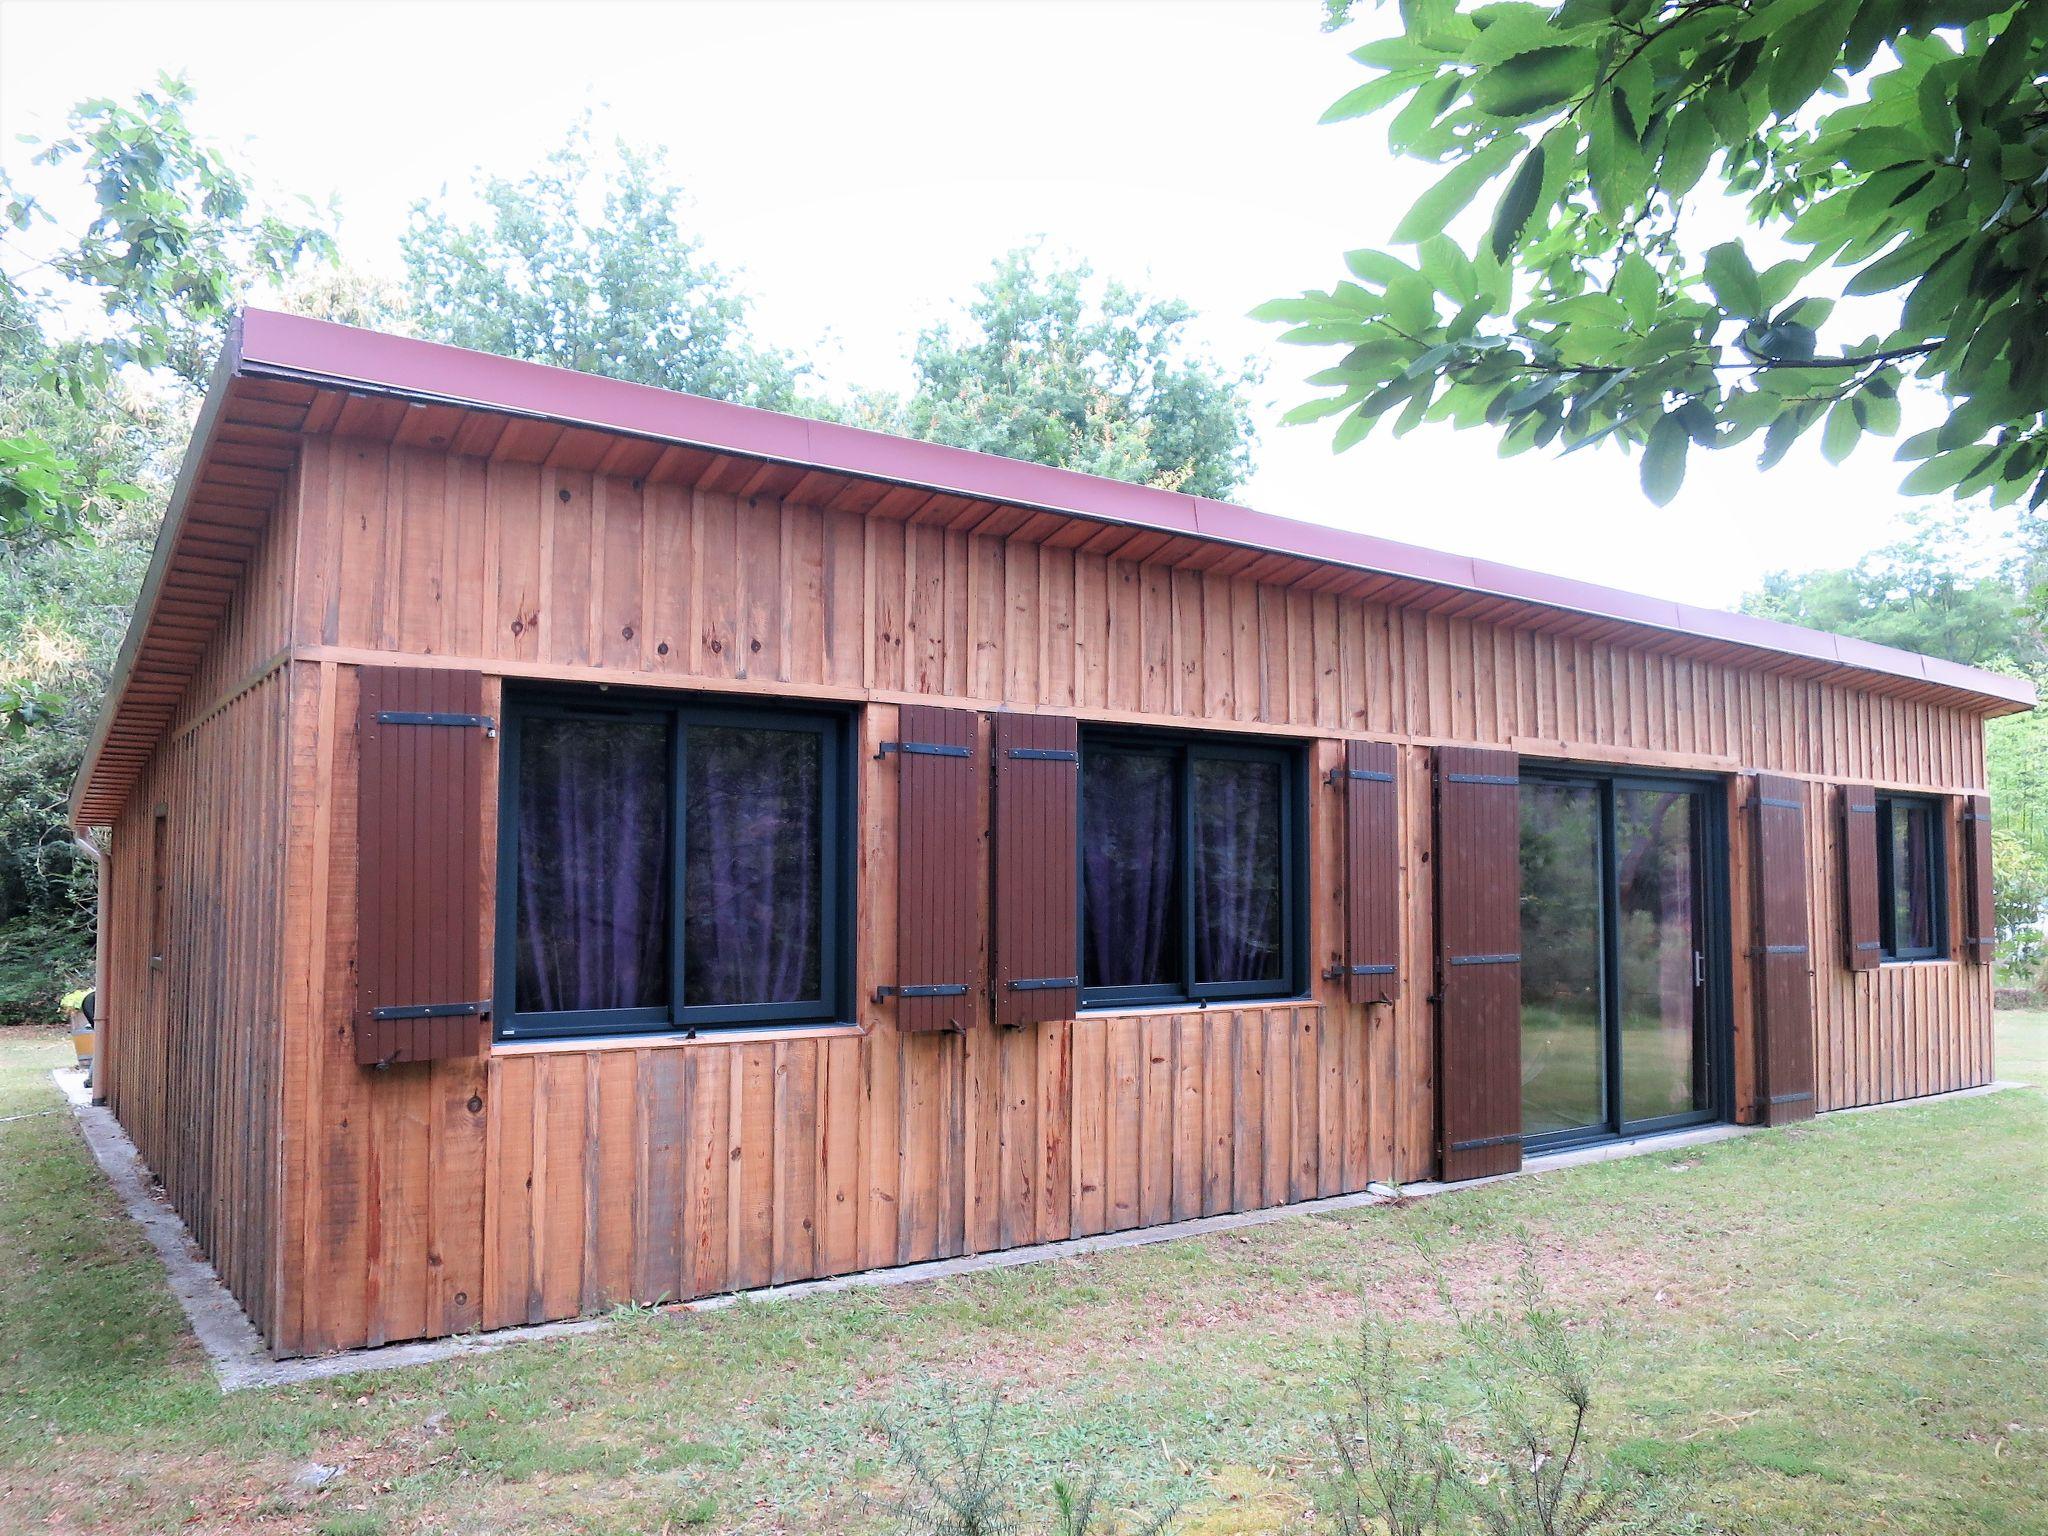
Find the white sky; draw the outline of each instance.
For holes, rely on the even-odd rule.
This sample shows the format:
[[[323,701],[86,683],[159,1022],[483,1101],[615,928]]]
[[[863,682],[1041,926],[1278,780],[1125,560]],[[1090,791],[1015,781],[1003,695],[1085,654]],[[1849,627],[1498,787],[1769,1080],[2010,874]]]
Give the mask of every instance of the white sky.
[[[128,94],[163,70],[185,71],[199,95],[195,119],[267,184],[340,200],[344,252],[359,266],[395,272],[397,235],[414,198],[465,185],[477,164],[513,176],[559,142],[568,120],[588,104],[633,142],[668,145],[711,256],[742,271],[764,340],[801,350],[830,335],[819,369],[830,384],[904,388],[914,333],[967,295],[998,251],[1041,234],[1110,274],[1189,301],[1202,312],[1198,338],[1217,355],[1265,360],[1258,471],[1238,498],[1263,509],[1708,605],[1729,606],[1767,570],[1847,563],[1894,534],[1901,471],[1876,439],[1837,469],[1809,442],[1765,476],[1748,448],[1694,455],[1685,490],[1671,508],[1655,509],[1637,491],[1635,461],[1610,450],[1498,460],[1488,433],[1431,426],[1332,456],[1326,426],[1282,428],[1277,415],[1310,393],[1297,381],[1334,357],[1272,343],[1274,329],[1242,318],[1255,303],[1340,277],[1343,249],[1382,242],[1432,171],[1388,156],[1379,121],[1317,128],[1322,108],[1365,76],[1344,54],[1361,39],[1320,34],[1317,0],[963,0],[713,3],[317,3],[133,4],[7,0],[0,4],[0,141],[11,169],[24,160],[16,135],[51,132],[80,97]]]

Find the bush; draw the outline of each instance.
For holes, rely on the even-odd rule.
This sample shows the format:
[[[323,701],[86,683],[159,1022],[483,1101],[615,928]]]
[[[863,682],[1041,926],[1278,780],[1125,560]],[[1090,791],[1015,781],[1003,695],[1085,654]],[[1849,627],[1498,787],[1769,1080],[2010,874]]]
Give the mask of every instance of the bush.
[[[0,1026],[60,1023],[65,1016],[58,999],[76,987],[91,985],[93,968],[92,937],[88,927],[62,920],[52,921],[41,915],[28,915],[0,926]]]
[[[940,1392],[943,1426],[935,1448],[925,1448],[893,1421],[885,1427],[892,1447],[910,1477],[911,1487],[889,1510],[899,1536],[1024,1536],[1031,1530],[1054,1536],[1159,1536],[1170,1528],[1174,1513],[1171,1509],[1136,1527],[1114,1522],[1098,1507],[1099,1473],[1078,1486],[1056,1479],[1046,1494],[1044,1521],[1027,1522],[1014,1489],[1016,1473],[996,1452],[994,1443],[1001,1398],[992,1394],[973,1416],[963,1414],[955,1397]]]
[[[1506,1315],[1468,1316],[1458,1311],[1440,1277],[1439,1295],[1453,1315],[1475,1406],[1455,1420],[1410,1388],[1387,1325],[1367,1318],[1349,1406],[1328,1421],[1328,1446],[1318,1482],[1319,1502],[1341,1536],[1649,1536],[1672,1529],[1673,1490],[1610,1465],[1591,1439],[1603,1336],[1582,1340],[1550,1305],[1527,1255],[1520,1268],[1518,1305]]]

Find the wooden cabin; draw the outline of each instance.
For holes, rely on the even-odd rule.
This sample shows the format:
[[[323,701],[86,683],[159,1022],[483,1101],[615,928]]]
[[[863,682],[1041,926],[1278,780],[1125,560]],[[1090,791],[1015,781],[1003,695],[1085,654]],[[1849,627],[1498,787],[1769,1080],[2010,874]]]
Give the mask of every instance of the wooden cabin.
[[[249,311],[216,371],[71,809],[104,837],[99,1087],[233,1293],[277,1352],[315,1352],[526,1323],[1300,1201],[1388,1182],[1483,1177],[1550,1148],[1719,1121],[1770,1122],[1985,1083],[1992,1076],[1991,937],[1983,720],[2031,705],[2025,683],[1856,641],[1674,604],[1150,489],[282,315]]]

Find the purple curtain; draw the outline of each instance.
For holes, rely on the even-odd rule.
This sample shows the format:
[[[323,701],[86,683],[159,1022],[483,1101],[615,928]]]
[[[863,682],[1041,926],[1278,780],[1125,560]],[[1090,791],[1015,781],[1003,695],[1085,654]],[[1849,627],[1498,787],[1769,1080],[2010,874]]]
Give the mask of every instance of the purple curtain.
[[[821,827],[823,742],[814,732],[701,725],[688,728],[685,745],[685,1004],[695,1006],[809,1001],[821,996]]]
[[[1895,908],[1894,931],[1896,944],[1901,948],[1929,949],[1935,942],[1932,900],[1932,814],[1926,806],[1893,802],[1891,821],[1894,845],[1892,860]]]
[[[1086,919],[1084,942],[1086,983],[1091,986],[1153,985],[1177,981],[1177,911],[1176,760],[1160,754],[1093,749],[1084,758],[1083,902]]]
[[[1281,792],[1280,766],[1274,762],[1200,757],[1193,764],[1196,913],[1196,979],[1203,982],[1276,981],[1283,973],[1280,930]]]
[[[520,727],[516,1005],[521,1013],[662,1006],[668,997],[669,875],[668,736],[661,722],[530,719]]]

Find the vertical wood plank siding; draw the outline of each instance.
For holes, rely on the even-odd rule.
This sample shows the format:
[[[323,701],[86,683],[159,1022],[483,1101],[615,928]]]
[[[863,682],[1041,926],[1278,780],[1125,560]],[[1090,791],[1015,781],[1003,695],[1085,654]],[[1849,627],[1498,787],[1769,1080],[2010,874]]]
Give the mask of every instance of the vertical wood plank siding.
[[[1345,756],[1339,785],[1343,794],[1345,838],[1343,872],[1346,945],[1340,960],[1347,1000],[1355,1004],[1394,1003],[1400,995],[1398,869],[1401,834],[1399,820],[1395,746],[1389,742],[1351,741],[1344,743]]]
[[[1678,642],[1598,640],[1568,620],[1517,630],[1509,606],[1455,593],[1431,610],[1381,603],[1354,573],[1262,586],[1257,552],[1208,546],[1183,566],[1099,554],[1094,526],[893,492],[809,505],[795,476],[711,477],[696,487],[608,472],[601,438],[539,464],[345,436],[304,438],[295,480],[185,706],[116,825],[107,1047],[117,1109],[266,1335],[282,1350],[318,1350],[573,1315],[622,1299],[656,1301],[1335,1193],[1438,1173],[1437,1032],[1425,984],[1367,1003],[1321,972],[1353,949],[1347,794],[1310,797],[1309,996],[1262,1006],[1032,1017],[998,1030],[976,970],[965,1029],[914,1034],[872,988],[913,978],[902,968],[902,761],[876,749],[914,734],[918,704],[997,713],[997,730],[1071,732],[1073,720],[1224,729],[1304,741],[1316,782],[1352,761],[1391,762],[1396,847],[1388,905],[1401,972],[1426,979],[1439,954],[1433,750],[1474,745],[1511,769],[1518,752],[1724,771],[1737,806],[1761,769],[1822,798],[1843,782],[1964,795],[1983,785],[1982,722],[1967,710],[1687,656]],[[355,1062],[361,667],[408,664],[477,672],[490,715],[508,675],[744,692],[858,704],[856,1015],[840,1030],[505,1048],[373,1073]],[[1989,968],[1932,962],[1804,977],[1820,1108],[1937,1091],[1989,1078]],[[172,946],[189,957],[153,983],[146,960],[148,813],[170,805]],[[1802,818],[1802,929],[1839,933],[1836,817]],[[1737,966],[1738,1116],[1756,1117],[1758,977]],[[1770,892],[1753,821],[1732,818],[1737,934]],[[979,944],[1007,876],[975,847],[967,929]],[[471,957],[485,978],[495,913],[487,855]],[[495,846],[497,751],[481,762],[481,838]],[[1002,823],[983,756],[975,792],[974,834]],[[1191,541],[1146,536],[1130,552],[1180,561]],[[1513,790],[1501,789],[1496,841],[1513,856]],[[248,681],[286,643],[296,659]]]
[[[1837,797],[1840,817],[1841,854],[1837,862],[1841,871],[1843,908],[1840,929],[1843,963],[1852,971],[1877,970],[1881,957],[1879,910],[1876,792],[1868,785],[1843,785]]]
[[[1454,1180],[1516,1170],[1521,1164],[1521,970],[1518,759],[1512,754],[1480,748],[1442,747],[1436,753],[1437,962],[1439,1115],[1442,1176]]]
[[[1023,714],[1003,710],[993,720],[994,788],[992,867],[992,938],[995,950],[993,982],[996,1023],[1007,1028],[1074,1016],[1078,992],[1077,887],[1078,725],[1072,716]]]
[[[473,1054],[483,1045],[484,1017],[479,1012],[379,1019],[378,1009],[471,1007],[487,997],[473,936],[479,931],[482,860],[480,805],[486,738],[480,724],[451,724],[448,717],[482,717],[482,679],[479,673],[419,667],[362,667],[356,726],[360,743],[358,853],[363,918],[358,942],[356,1024],[357,1061],[366,1066],[391,1066]]]
[[[1761,1108],[1764,1122],[1772,1125],[1810,1118],[1816,1112],[1813,980],[1820,970],[1812,949],[1808,897],[1808,821],[1811,808],[1805,782],[1769,774],[1757,776],[1752,804],[1755,833],[1756,927],[1752,951],[1756,968]]]

